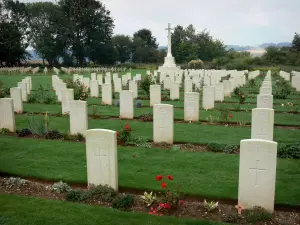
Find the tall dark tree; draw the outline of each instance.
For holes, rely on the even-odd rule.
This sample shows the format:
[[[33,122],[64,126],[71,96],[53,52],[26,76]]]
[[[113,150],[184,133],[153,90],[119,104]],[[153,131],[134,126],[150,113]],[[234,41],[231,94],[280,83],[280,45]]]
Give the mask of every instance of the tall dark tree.
[[[112,39],[112,44],[116,52],[116,58],[115,56],[116,61],[118,61],[122,63],[126,63],[125,62],[130,60],[131,58],[132,45],[132,41],[130,37],[125,35],[114,35]]]
[[[140,38],[142,41],[142,47],[147,48],[152,48],[157,49],[158,45],[158,44],[155,37],[153,36],[151,30],[147,29],[141,29],[134,33],[133,38]]]
[[[18,1],[8,0],[3,0],[0,4],[0,64],[5,65],[13,65],[20,64],[22,60],[25,60],[28,55],[25,50],[28,45],[26,37],[27,33],[26,13],[27,13],[26,9],[25,4]]]
[[[292,43],[292,50],[296,52],[300,52],[300,34],[296,33],[295,33]]]
[[[65,20],[62,19],[62,14],[60,9],[58,5],[56,5],[51,2],[39,2],[37,3],[33,3],[27,4],[28,15],[28,19],[30,27],[30,35],[31,45],[37,52],[42,59],[46,59],[51,67],[55,62],[57,62],[59,57],[64,55],[64,51],[67,45],[67,37],[63,28]]]
[[[70,50],[76,59],[78,64],[82,64],[85,63],[85,57],[95,58],[95,49],[99,50],[103,50],[111,41],[112,34],[114,26],[113,20],[110,15],[110,13],[101,2],[94,0],[60,0],[59,3],[60,6],[64,15],[64,19],[66,20],[67,24],[65,28],[68,35],[68,39],[70,44]],[[101,58],[97,58],[97,61],[100,62],[105,59]]]

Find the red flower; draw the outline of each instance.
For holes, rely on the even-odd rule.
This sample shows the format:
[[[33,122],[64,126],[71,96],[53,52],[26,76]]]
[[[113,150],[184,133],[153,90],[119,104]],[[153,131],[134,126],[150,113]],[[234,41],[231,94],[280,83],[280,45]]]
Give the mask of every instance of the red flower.
[[[164,208],[165,206],[165,204],[163,203],[159,203],[159,206]]]
[[[161,187],[164,188],[168,185],[166,184],[168,183],[162,182]]]
[[[179,203],[180,207],[181,206],[184,204],[184,200],[180,200]]]
[[[232,118],[232,114],[229,114],[229,118]]]
[[[119,133],[117,131],[116,133],[116,137],[119,137]]]
[[[130,129],[130,127],[127,123],[125,126],[125,130],[129,131]]]
[[[171,207],[171,205],[167,203],[165,203],[164,206],[165,209],[170,209]]]
[[[163,176],[161,175],[157,175],[156,177],[156,181],[162,180],[163,178]]]
[[[173,176],[169,175],[166,177],[170,180],[173,180]]]

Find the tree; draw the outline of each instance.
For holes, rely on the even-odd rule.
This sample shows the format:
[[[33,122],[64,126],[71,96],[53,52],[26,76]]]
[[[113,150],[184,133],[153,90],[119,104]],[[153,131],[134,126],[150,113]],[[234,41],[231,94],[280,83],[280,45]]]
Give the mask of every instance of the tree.
[[[78,64],[84,64],[87,56],[88,57],[95,59],[95,50],[99,50],[107,47],[111,41],[112,34],[114,26],[113,20],[110,15],[110,13],[101,2],[94,0],[60,0],[59,4],[64,15],[62,19],[66,20],[66,26],[64,27],[67,33],[69,42],[70,50],[75,57]],[[97,57],[97,61],[105,60],[105,59]]]
[[[18,1],[7,0],[3,0],[0,4],[0,65],[8,65],[12,66],[13,65],[20,64],[22,60],[26,59],[28,55],[25,50],[28,45],[26,38],[27,31],[26,16],[27,10],[26,12],[25,4]]]
[[[64,31],[64,22],[62,13],[58,5],[56,5],[51,2],[39,2],[35,3],[31,3],[27,4],[28,16],[28,20],[30,27],[30,33],[31,45],[37,52],[42,59],[46,59],[51,67],[55,62],[58,62],[58,57],[63,56],[67,45],[67,37]]]
[[[148,29],[141,29],[134,33],[133,38],[140,38],[142,41],[142,47],[146,48],[150,48],[157,49],[158,45],[157,41],[156,43],[156,39],[153,35],[152,37],[152,32]]]
[[[292,50],[296,52],[300,52],[300,34],[296,33],[295,33],[292,43]]]
[[[132,41],[130,37],[129,36],[121,35],[114,35],[112,39],[112,44],[116,52],[115,60],[120,62],[123,63],[124,63],[130,60],[131,56],[132,46]]]

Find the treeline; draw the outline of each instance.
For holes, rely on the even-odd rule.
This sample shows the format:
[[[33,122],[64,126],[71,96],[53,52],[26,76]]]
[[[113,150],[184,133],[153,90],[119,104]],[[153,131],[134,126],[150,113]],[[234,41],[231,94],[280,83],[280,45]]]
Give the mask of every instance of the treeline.
[[[145,63],[162,64],[166,53],[166,49],[158,49],[158,42],[149,29],[142,29],[135,32],[132,36],[122,35],[113,35],[114,21],[109,11],[101,2],[94,0],[59,0],[55,3],[49,2],[24,3],[11,0],[1,0],[0,5],[0,65],[12,66],[20,64],[30,58],[26,49],[29,45],[37,52],[39,56],[51,66],[61,64],[65,66],[84,66],[88,64],[111,65],[118,63]],[[223,41],[214,38],[206,29],[197,33],[192,24],[185,28],[177,25],[172,34],[172,52],[178,64],[186,64],[192,60],[201,59],[204,63],[209,62],[210,68],[240,68],[245,69],[253,64],[263,65],[274,64],[300,65],[300,37],[296,32],[291,49],[286,47],[281,48],[269,47],[265,56],[253,58],[249,53],[243,52],[239,53],[232,50],[227,51]]]

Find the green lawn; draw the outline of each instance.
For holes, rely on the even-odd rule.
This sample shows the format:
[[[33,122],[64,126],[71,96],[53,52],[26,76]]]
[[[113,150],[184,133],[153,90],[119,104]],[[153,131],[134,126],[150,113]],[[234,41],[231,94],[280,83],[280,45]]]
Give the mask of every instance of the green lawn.
[[[46,113],[46,112],[54,114],[54,113],[61,114],[61,105],[55,104],[51,105],[45,104],[32,104],[24,103],[24,112]],[[93,115],[93,110],[96,110],[97,115],[119,117],[120,113],[120,108],[113,106],[93,105],[95,106],[89,105],[88,110],[88,115]],[[276,114],[275,112],[275,117],[274,121],[275,125],[300,125],[300,114]],[[232,111],[228,113],[232,114],[232,118],[226,118],[232,122],[236,122],[251,123],[251,110],[248,112],[243,111],[237,112]],[[220,121],[221,122],[225,122],[225,119],[222,120],[221,113],[220,111],[212,110],[207,111],[205,110],[200,110],[199,112],[201,121],[208,121],[210,116],[217,118],[219,118],[214,120],[216,122]],[[134,116],[138,117],[144,114],[153,113],[153,109],[149,107],[145,107],[141,108],[134,108]],[[184,120],[184,109],[178,108],[174,108],[174,119]],[[99,105],[99,99],[98,102]]]
[[[241,140],[250,138],[251,134],[251,126],[231,126],[227,127],[223,125],[207,125],[196,123],[197,124],[179,123],[174,123],[174,141],[177,142],[204,144],[215,142],[222,144],[239,144]],[[149,140],[153,140],[153,122],[143,122],[130,120],[90,119],[88,121],[88,129],[94,129],[99,128],[120,131],[125,125],[127,123],[132,127],[132,135],[135,137],[143,137]],[[300,129],[293,130],[289,129],[274,128],[274,141],[282,143],[292,143],[299,142],[300,136]],[[57,130],[63,133],[69,133],[69,118],[65,116],[63,117],[49,117],[51,130]],[[28,128],[28,115],[16,115],[16,126],[18,130]]]
[[[119,185],[122,187],[128,187],[143,190],[160,190],[160,184],[155,181],[156,174],[173,175],[175,183],[183,183],[184,191],[190,194],[211,197],[237,199],[238,189],[238,175],[239,155],[208,153],[173,151],[158,149],[147,149],[135,147],[118,147],[118,157]],[[0,135],[0,172],[5,172],[13,175],[35,177],[50,180],[87,183],[86,170],[86,166],[85,145],[81,143],[62,141],[54,141],[31,139],[24,139],[10,136]],[[284,159],[278,158],[277,163],[276,188],[276,203],[300,205],[300,160]]]
[[[54,225],[52,224],[61,225],[72,225],[76,224],[93,225],[99,224],[112,225],[120,225],[118,224],[127,225],[138,225],[142,224],[155,225],[163,225],[167,224],[182,225],[221,225],[226,223],[220,223],[202,220],[196,220],[171,217],[159,217],[148,215],[145,213],[136,213],[119,211],[99,206],[92,206],[85,204],[81,204],[61,201],[41,199],[40,198],[1,194],[0,199],[1,210],[0,211],[0,224],[11,225]]]

